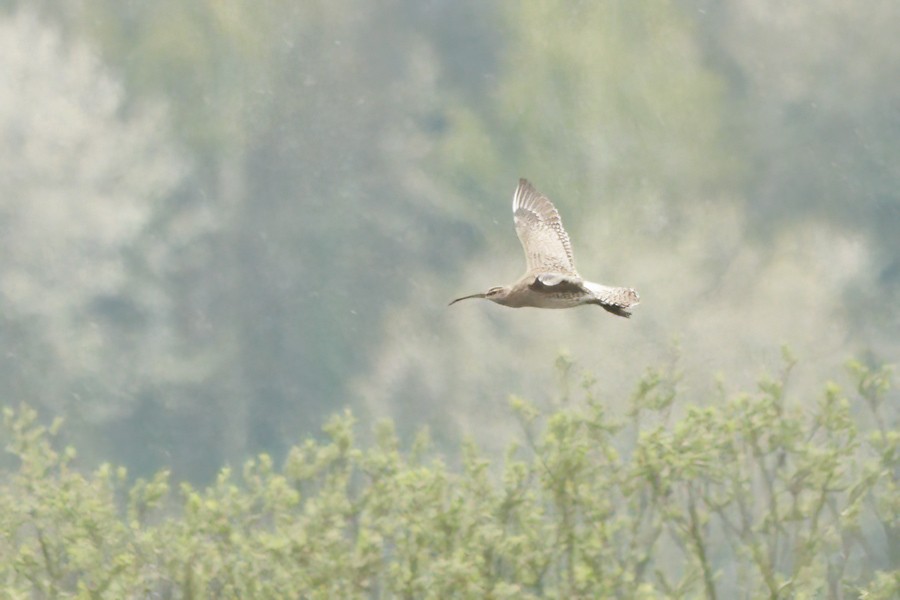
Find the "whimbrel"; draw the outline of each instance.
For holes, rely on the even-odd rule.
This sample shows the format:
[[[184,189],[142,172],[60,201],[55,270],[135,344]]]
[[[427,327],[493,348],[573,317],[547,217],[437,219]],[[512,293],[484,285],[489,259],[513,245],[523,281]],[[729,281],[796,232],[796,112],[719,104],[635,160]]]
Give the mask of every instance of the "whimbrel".
[[[558,212],[550,200],[538,191],[525,179],[520,179],[513,197],[513,208],[515,227],[526,256],[526,273],[516,282],[507,286],[493,287],[486,292],[463,297],[452,301],[450,305],[465,299],[484,298],[507,307],[568,308],[584,304],[595,304],[618,316],[630,317],[629,308],[639,303],[639,296],[632,288],[611,287],[583,280],[575,269],[570,240],[563,226]]]

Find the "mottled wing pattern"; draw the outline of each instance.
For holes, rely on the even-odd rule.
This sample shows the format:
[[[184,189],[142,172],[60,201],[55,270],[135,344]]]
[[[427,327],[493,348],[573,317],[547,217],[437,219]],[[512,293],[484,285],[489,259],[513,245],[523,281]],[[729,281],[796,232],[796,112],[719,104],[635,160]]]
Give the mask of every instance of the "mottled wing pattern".
[[[520,179],[513,198],[513,208],[516,231],[521,242],[526,256],[527,269],[528,273],[553,272],[578,277],[575,267],[569,238],[563,226],[558,212],[549,199],[540,193],[525,179]]]

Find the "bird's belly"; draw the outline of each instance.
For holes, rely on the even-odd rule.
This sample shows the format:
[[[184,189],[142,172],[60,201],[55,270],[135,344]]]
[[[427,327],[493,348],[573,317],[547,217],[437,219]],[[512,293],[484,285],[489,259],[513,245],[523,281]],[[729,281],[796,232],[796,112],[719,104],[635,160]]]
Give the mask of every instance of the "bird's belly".
[[[508,306],[517,307],[531,307],[553,309],[558,309],[571,308],[583,304],[591,298],[585,294],[571,293],[542,293],[529,290],[521,294]]]

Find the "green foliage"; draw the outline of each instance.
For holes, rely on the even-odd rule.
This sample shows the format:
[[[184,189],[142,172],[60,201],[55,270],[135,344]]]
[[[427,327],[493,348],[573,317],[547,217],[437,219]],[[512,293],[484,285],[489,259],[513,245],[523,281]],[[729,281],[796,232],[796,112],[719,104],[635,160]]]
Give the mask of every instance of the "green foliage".
[[[561,361],[567,403],[579,405],[547,414],[520,398],[510,400],[523,431],[523,445],[511,447],[501,468],[485,458],[471,442],[463,445],[460,469],[449,469],[420,434],[410,452],[402,452],[391,424],[381,423],[369,448],[354,441],[354,418],[347,412],[326,424],[327,442],[308,441],[292,450],[280,470],[266,454],[247,461],[239,473],[227,467],[203,491],[185,483],[174,489],[165,470],[150,480],[129,483],[124,469],[104,465],[88,475],[74,468],[75,451],[56,448],[57,423],[46,429],[27,405],[4,413],[6,448],[13,459],[3,476],[0,497],[0,578],[9,597],[68,597],[277,598],[587,598],[726,597],[731,598],[896,597],[899,587],[897,479],[900,433],[886,425],[882,412],[891,381],[891,371],[850,363],[859,394],[852,401],[830,382],[816,408],[807,413],[794,409],[783,393],[792,362],[779,378],[762,380],[756,393],[741,394],[711,406],[680,405],[675,369],[649,372],[638,386],[625,421],[610,419],[589,378],[580,386],[581,402],[571,400],[572,363]],[[862,404],[878,423],[869,434],[860,430]]]
[[[546,0],[525,5],[511,4],[502,13],[506,40],[495,88],[488,101],[453,104],[449,111],[450,133],[442,140],[438,154],[441,167],[458,188],[484,190],[474,197],[490,197],[523,174],[544,183],[562,178],[568,195],[553,198],[567,212],[565,203],[600,196],[607,206],[652,197],[663,189],[670,200],[695,196],[700,188],[728,181],[736,167],[728,158],[731,150],[721,131],[723,88],[713,72],[703,64],[691,24],[675,3],[657,0],[619,1],[581,4],[576,8],[566,1]]]

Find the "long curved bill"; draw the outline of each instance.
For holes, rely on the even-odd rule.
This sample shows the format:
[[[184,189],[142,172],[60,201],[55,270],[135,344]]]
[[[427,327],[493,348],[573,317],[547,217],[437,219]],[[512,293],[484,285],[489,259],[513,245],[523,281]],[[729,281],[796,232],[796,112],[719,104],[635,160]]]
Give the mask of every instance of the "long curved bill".
[[[481,293],[477,294],[475,294],[455,299],[448,304],[448,306],[450,306],[458,302],[466,299],[477,298],[485,298],[487,294]]]

